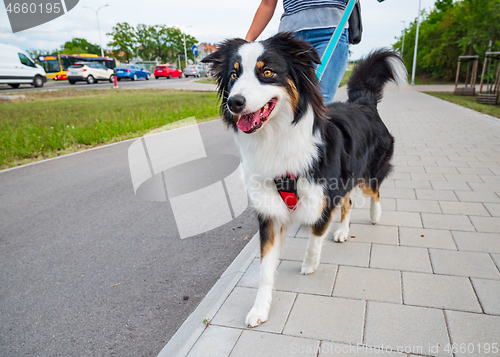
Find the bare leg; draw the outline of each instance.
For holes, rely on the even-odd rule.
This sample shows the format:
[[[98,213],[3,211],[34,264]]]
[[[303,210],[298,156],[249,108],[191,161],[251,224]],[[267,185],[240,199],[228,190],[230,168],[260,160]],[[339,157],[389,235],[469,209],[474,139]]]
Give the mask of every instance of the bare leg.
[[[246,317],[246,325],[250,327],[255,327],[267,321],[272,299],[272,293],[274,285],[274,277],[278,262],[281,245],[284,238],[284,228],[280,226],[274,221],[264,219],[259,216],[260,240],[261,258],[259,287],[255,301],[252,308]]]
[[[323,242],[328,233],[331,220],[332,216],[332,211],[325,208],[321,219],[315,224],[311,228],[311,234],[309,239],[307,248],[305,256],[303,261],[301,270],[301,274],[305,275],[314,273],[320,263],[320,259]]]
[[[340,224],[338,228],[334,234],[334,242],[343,242],[347,239],[349,232],[350,222],[351,206],[350,193],[347,193],[343,199],[342,197],[341,204],[341,217]]]

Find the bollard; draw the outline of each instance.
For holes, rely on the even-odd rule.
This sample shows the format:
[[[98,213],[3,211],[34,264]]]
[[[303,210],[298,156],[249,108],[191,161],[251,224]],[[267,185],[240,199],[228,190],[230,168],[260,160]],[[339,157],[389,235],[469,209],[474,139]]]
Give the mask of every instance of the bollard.
[[[114,78],[114,84],[113,88],[116,89],[114,88],[119,88],[118,85],[117,76],[115,73]]]

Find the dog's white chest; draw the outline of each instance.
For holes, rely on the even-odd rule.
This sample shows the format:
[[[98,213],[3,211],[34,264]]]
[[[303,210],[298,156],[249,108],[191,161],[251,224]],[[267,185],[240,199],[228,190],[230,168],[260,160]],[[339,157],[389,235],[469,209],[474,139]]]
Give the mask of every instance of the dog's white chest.
[[[292,112],[277,115],[258,132],[250,135],[241,132],[235,133],[235,140],[240,150],[249,198],[257,212],[266,217],[277,219],[283,222],[294,220],[310,225],[319,219],[324,203],[324,194],[322,186],[311,182],[303,176],[313,165],[318,156],[318,146],[322,140],[313,134],[314,115],[310,109],[301,121],[295,125],[291,123]],[[273,179],[288,174],[299,175],[297,183],[298,187],[299,202],[295,210],[289,209],[278,192]]]

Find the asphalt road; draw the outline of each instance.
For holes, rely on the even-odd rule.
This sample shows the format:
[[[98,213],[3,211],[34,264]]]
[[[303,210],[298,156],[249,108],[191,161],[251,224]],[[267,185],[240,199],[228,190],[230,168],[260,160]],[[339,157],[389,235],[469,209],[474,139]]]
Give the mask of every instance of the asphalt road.
[[[209,232],[181,240],[177,231],[171,207],[167,202],[140,201],[134,194],[127,155],[132,140],[102,148],[39,163],[0,173],[0,356],[156,356],[185,319],[194,309],[248,241],[243,238],[252,235],[258,230],[254,213],[249,209],[233,221]],[[199,126],[207,153],[237,153],[232,137],[219,120]]]
[[[190,89],[200,89],[197,87],[209,87],[213,90],[212,86],[205,84],[196,83],[194,77],[184,78],[176,78],[168,79],[164,78],[156,79],[153,76],[150,80],[140,79],[136,81],[127,80],[123,79],[118,82],[119,88],[134,89],[157,88]],[[23,84],[17,89],[13,89],[9,86],[5,84],[0,84],[0,95],[5,94],[14,94],[26,91],[55,90],[60,89],[99,89],[112,88],[113,84],[108,81],[103,81],[90,85],[85,82],[78,82],[72,85],[67,81],[59,81],[49,80],[40,88],[36,88],[28,84]]]

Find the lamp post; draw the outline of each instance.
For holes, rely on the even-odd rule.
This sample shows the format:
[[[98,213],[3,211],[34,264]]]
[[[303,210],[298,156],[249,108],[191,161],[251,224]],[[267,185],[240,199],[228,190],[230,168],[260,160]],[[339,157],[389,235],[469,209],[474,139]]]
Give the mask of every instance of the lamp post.
[[[98,29],[99,36],[100,42],[101,52],[101,56],[104,57],[104,53],[103,50],[101,34],[99,21],[98,14],[98,13],[101,8],[109,6],[109,4],[107,4],[100,7],[96,10],[90,7],[84,6],[82,7],[85,8],[90,9],[94,11],[96,14]]]
[[[401,57],[405,56],[404,55],[404,48],[405,36],[406,28],[405,21],[401,21],[404,25],[404,29],[402,43]]]
[[[412,75],[411,85],[414,85],[415,76],[416,68],[417,55],[418,43],[419,30],[420,22],[421,4],[421,0],[419,0],[419,5],[417,21],[417,26],[415,43],[414,54],[413,62]]]
[[[184,49],[185,59],[185,63],[186,67],[188,66],[187,61],[187,56],[186,41],[185,32],[183,32]],[[187,27],[185,28],[187,29],[191,27],[193,26],[191,25]]]

